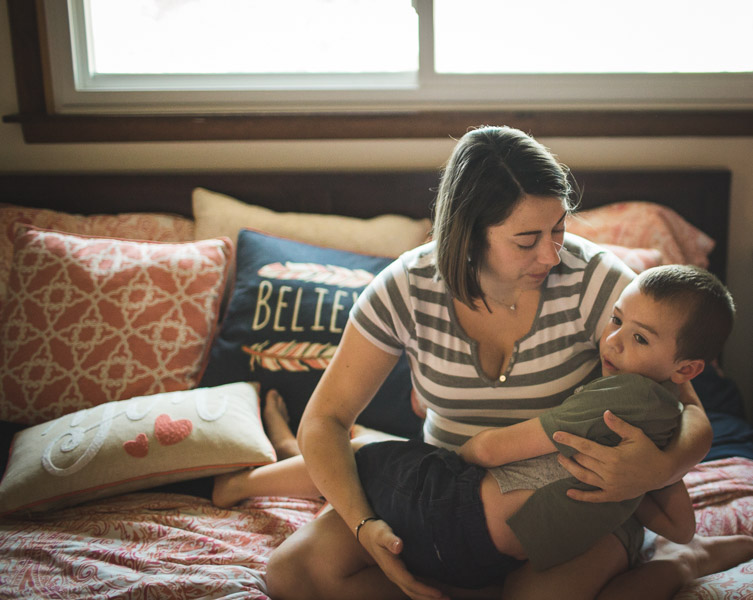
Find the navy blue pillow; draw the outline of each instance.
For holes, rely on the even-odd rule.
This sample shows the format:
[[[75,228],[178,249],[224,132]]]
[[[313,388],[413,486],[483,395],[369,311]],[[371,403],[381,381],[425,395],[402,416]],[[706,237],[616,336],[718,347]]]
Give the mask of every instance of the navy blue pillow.
[[[277,389],[286,402],[295,432],[306,404],[339,342],[351,308],[358,295],[375,275],[390,263],[391,259],[314,246],[249,230],[241,230],[238,240],[235,286],[218,336],[213,345],[208,366],[201,382],[201,386],[215,386],[238,381],[260,382],[262,399],[269,389]],[[397,435],[412,437],[420,433],[421,421],[412,411],[410,402],[411,384],[407,358],[403,355],[373,400],[357,421],[366,426]]]
[[[703,461],[708,461],[731,457],[741,457],[753,459],[753,427],[744,419],[744,403],[737,385],[731,380],[725,377],[712,365],[707,365],[702,373],[692,380],[692,384],[706,411],[713,430],[713,440],[711,449]]]

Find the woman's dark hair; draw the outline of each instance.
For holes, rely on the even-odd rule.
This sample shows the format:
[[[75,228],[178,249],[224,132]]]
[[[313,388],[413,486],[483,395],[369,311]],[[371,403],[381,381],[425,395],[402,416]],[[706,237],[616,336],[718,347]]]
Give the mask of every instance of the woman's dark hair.
[[[471,130],[458,141],[442,174],[433,216],[433,237],[436,241],[436,258],[438,274],[443,278],[453,296],[470,307],[483,295],[478,278],[477,265],[487,245],[486,232],[489,227],[502,223],[509,215],[524,195],[560,198],[569,204],[572,188],[568,179],[568,169],[557,161],[548,149],[521,131],[513,128],[485,126]]]
[[[732,296],[720,280],[705,269],[688,265],[667,265],[646,270],[638,276],[637,283],[641,292],[647,295],[657,302],[671,303],[673,310],[685,315],[685,321],[677,335],[675,360],[702,359],[708,363],[718,357],[732,329],[736,310]]]

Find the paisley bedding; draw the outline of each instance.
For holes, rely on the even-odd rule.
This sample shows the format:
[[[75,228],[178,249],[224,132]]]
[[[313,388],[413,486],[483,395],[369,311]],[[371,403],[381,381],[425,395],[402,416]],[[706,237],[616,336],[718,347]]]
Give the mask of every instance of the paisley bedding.
[[[135,493],[58,511],[28,520],[21,518],[6,518],[0,522],[0,598],[131,599],[188,599],[199,598],[266,599],[264,576],[266,563],[273,549],[296,528],[313,518],[321,504],[314,501],[288,498],[259,498],[233,510],[218,509],[208,500],[183,494]]]
[[[267,600],[264,575],[270,554],[290,533],[315,517],[321,506],[319,501],[274,497],[252,499],[229,511],[214,507],[209,500],[183,494],[150,492],[124,495],[36,516],[32,519],[16,516],[0,520],[0,597],[9,599],[52,598],[75,599],[175,599],[210,598]],[[734,457],[699,464],[685,479],[696,509],[699,535],[743,533],[753,534],[753,459]],[[698,580],[678,593],[677,600],[717,598],[734,599],[753,597],[753,561]]]

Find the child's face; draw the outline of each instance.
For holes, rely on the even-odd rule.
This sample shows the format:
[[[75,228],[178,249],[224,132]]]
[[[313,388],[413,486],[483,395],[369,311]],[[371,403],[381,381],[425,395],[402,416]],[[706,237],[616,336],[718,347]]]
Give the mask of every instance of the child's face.
[[[658,302],[639,290],[637,283],[633,281],[624,290],[615,304],[611,318],[600,340],[600,351],[603,376],[621,373],[636,373],[660,382],[671,379],[679,384],[683,379],[678,373],[686,361],[675,361],[677,334],[684,323],[685,315],[675,309],[667,302]]]

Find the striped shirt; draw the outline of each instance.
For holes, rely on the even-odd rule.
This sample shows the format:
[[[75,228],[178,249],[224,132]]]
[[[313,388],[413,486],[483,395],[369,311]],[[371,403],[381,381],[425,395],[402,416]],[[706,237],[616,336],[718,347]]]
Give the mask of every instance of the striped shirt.
[[[548,409],[561,404],[579,386],[601,375],[598,350],[599,338],[610,317],[614,302],[635,274],[611,253],[575,235],[566,234],[560,263],[552,269],[542,286],[538,310],[530,332],[517,341],[503,377],[491,378],[484,373],[477,352],[477,343],[464,332],[456,317],[451,297],[443,281],[435,275],[434,242],[407,252],[380,273],[359,297],[351,312],[351,321],[363,335],[383,351],[397,355],[405,351],[410,361],[413,387],[418,400],[428,409],[423,432],[425,442],[455,450],[472,436],[485,428],[503,426],[536,417]]]

